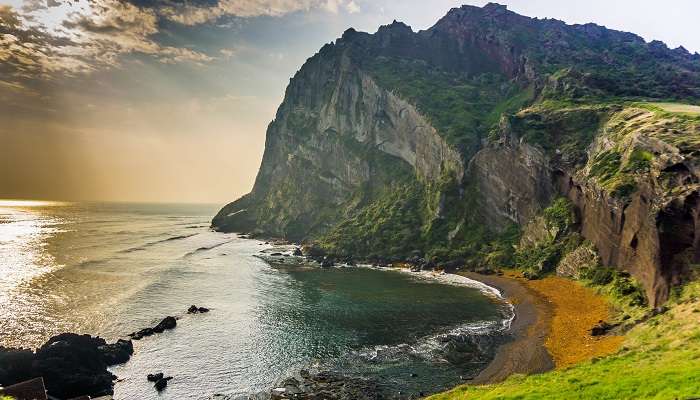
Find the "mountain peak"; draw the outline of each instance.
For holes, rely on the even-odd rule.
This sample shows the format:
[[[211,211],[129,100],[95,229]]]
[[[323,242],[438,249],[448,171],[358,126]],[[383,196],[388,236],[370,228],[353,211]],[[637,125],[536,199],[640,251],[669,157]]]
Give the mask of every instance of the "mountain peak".
[[[506,5],[502,5],[498,3],[491,2],[487,4],[486,4],[482,9],[487,12],[492,13],[503,13],[508,11]]]
[[[390,24],[380,26],[377,32],[378,34],[386,32],[394,32],[409,33],[413,33],[412,28],[408,25],[402,22],[396,20],[392,20],[394,21]]]

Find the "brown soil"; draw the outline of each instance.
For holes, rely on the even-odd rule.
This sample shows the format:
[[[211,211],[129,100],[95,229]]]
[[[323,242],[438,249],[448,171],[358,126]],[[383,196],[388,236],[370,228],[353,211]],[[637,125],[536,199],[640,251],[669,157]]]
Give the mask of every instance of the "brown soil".
[[[616,352],[622,344],[623,337],[619,336],[590,337],[590,329],[601,320],[607,320],[610,316],[610,309],[605,299],[574,281],[558,277],[551,277],[531,281],[523,278],[519,273],[509,272],[502,276],[489,276],[466,272],[461,274],[500,289],[504,297],[514,305],[516,317],[511,326],[510,332],[512,340],[501,346],[492,362],[472,382],[476,384],[491,383],[501,381],[513,374],[529,374],[542,372],[555,368],[563,368],[582,361]]]
[[[548,334],[551,323],[552,307],[541,296],[518,280],[510,277],[503,277],[465,272],[462,275],[499,289],[504,297],[515,307],[515,316],[510,329],[511,340],[499,348],[494,359],[471,383],[482,384],[502,381],[512,374],[527,374],[543,372],[554,368],[554,362],[545,347],[545,340]]]
[[[554,360],[556,368],[563,368],[577,363],[617,352],[622,344],[624,337],[611,335],[594,337],[590,336],[590,329],[600,321],[610,320],[611,309],[605,299],[598,295],[591,289],[583,286],[574,281],[559,277],[549,277],[541,280],[523,281],[527,286],[536,292],[552,305],[553,312],[549,334],[545,341],[545,346]]]

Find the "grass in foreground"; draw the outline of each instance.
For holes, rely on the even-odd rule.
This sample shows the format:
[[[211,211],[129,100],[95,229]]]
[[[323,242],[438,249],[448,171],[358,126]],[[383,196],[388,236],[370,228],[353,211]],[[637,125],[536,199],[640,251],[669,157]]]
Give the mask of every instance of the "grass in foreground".
[[[627,334],[624,346],[618,353],[605,358],[592,360],[569,368],[531,376],[514,376],[499,384],[479,386],[462,386],[448,392],[432,396],[430,400],[495,399],[694,399],[700,398],[700,283],[695,283],[687,286],[668,312],[654,317],[638,325]]]

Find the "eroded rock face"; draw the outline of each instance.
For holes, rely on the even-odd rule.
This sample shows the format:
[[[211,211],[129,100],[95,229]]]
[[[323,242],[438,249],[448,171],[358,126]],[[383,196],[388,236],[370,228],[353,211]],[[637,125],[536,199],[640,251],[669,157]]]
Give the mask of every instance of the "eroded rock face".
[[[362,185],[385,185],[405,170],[425,181],[436,181],[444,168],[448,168],[461,180],[465,169],[459,153],[447,144],[432,125],[412,105],[377,85],[372,78],[352,63],[348,57],[337,54],[338,49],[330,49],[311,58],[289,84],[285,99],[268,130],[265,153],[253,192],[244,198],[225,207],[214,219],[213,224],[219,230],[243,231],[258,229],[266,233],[298,240],[330,226],[334,221],[320,218],[348,201]]]
[[[665,204],[655,204],[654,198],[658,195],[651,188],[652,183],[647,183],[626,202],[621,202],[587,185],[569,179],[561,188],[563,193],[573,201],[581,215],[581,231],[583,236],[595,244],[603,264],[607,266],[615,266],[628,271],[644,285],[647,297],[655,307],[668,299],[670,287],[681,283],[683,277],[687,272],[689,262],[696,263],[698,259],[698,210],[698,193],[694,192],[689,195],[682,195]]]
[[[556,149],[549,153],[524,143],[517,130],[510,126],[503,130],[501,140],[483,149],[475,156],[468,172],[477,180],[481,199],[482,214],[490,225],[501,226],[513,221],[521,225],[530,220],[556,196],[566,196],[576,207],[582,236],[594,244],[603,265],[616,267],[628,271],[643,285],[651,305],[659,305],[667,300],[670,287],[681,283],[690,263],[697,263],[700,258],[698,215],[700,211],[699,178],[694,157],[662,133],[676,129],[688,129],[688,136],[697,134],[695,125],[686,126],[677,121],[662,121],[662,126],[648,110],[614,110],[596,130],[601,130],[584,159],[562,163]],[[605,176],[596,176],[596,163],[612,152],[618,152]],[[642,152],[650,158],[641,170],[631,172],[631,159]],[[541,120],[547,120],[547,111],[541,110]]]
[[[508,223],[515,223],[522,226],[526,224],[551,202],[557,192],[552,182],[552,168],[547,157],[542,150],[523,142],[516,138],[505,137],[502,142],[485,148],[476,154],[470,165],[469,171],[470,177],[476,184],[477,197],[479,204],[479,211],[487,223],[493,226],[503,228]]]
[[[349,29],[334,43],[326,45],[291,79],[284,100],[268,129],[263,160],[252,192],[220,210],[211,225],[221,231],[259,233],[298,241],[321,238],[345,222],[366,228],[369,223],[352,219],[378,199],[380,190],[392,190],[397,182],[410,183],[423,197],[410,215],[418,235],[393,235],[423,244],[420,250],[455,250],[478,253],[469,234],[483,228],[499,231],[514,223],[523,227],[559,196],[566,196],[576,205],[582,236],[595,244],[603,264],[627,270],[642,282],[652,305],[666,300],[670,286],[682,280],[688,264],[698,259],[696,230],[700,143],[699,125],[653,112],[651,108],[628,107],[623,100],[629,98],[700,98],[700,56],[669,49],[659,42],[647,43],[639,36],[591,24],[567,26],[563,21],[534,19],[519,15],[496,3],[481,7],[465,6],[453,9],[431,28],[417,33],[400,21],[381,27],[374,35]],[[405,229],[401,225],[386,226],[387,236]],[[397,198],[380,212],[402,208]],[[336,236],[345,241],[352,229],[344,229]],[[500,132],[500,140],[484,140],[494,132]],[[384,246],[404,251],[405,246]]]

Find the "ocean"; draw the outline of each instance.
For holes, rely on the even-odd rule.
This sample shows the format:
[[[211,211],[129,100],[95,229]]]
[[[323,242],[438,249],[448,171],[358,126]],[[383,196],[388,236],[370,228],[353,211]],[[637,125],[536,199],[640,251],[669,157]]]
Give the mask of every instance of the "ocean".
[[[90,333],[113,341],[170,315],[180,318],[176,329],[135,342],[135,354],[127,364],[112,369],[119,379],[115,387],[115,399],[179,399],[242,398],[271,389],[283,379],[298,373],[300,369],[340,371],[345,375],[372,378],[390,393],[416,394],[449,388],[483,368],[513,312],[486,287],[464,278],[355,267],[322,269],[308,265],[291,265],[269,262],[269,254],[291,249],[209,230],[209,222],[219,205],[36,202],[0,201],[0,346],[36,348],[53,335],[63,332]],[[145,378],[146,374],[160,371],[174,377],[166,390],[159,395]],[[186,310],[192,304],[212,309],[208,314],[187,315]]]

